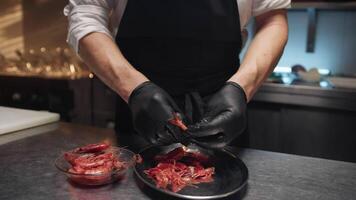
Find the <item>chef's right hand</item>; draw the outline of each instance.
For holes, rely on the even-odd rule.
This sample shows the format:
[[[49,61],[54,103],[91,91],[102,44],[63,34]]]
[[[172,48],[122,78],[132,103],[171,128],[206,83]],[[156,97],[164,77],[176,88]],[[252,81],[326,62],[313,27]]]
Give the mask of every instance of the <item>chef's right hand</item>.
[[[182,112],[180,112],[178,107],[172,98],[164,90],[153,83],[148,81],[141,84],[134,89],[129,98],[128,103],[132,113],[132,117],[133,123],[135,130],[147,140],[151,143],[157,145],[166,145],[170,144],[184,140],[184,135],[180,129],[172,124],[168,123],[169,120],[174,118],[173,113],[177,113],[183,118]]]

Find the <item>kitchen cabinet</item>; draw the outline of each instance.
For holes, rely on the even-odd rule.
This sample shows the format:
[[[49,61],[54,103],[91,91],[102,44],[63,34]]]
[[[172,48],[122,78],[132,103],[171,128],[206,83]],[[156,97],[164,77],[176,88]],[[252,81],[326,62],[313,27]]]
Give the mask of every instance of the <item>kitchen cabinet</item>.
[[[73,81],[69,84],[71,89],[75,95],[74,102],[75,105],[72,111],[72,115],[71,122],[79,123],[84,124],[89,124],[100,127],[114,128],[115,112],[115,104],[117,96],[114,92],[101,81],[96,77],[95,77],[91,79],[83,79],[79,81]]]
[[[318,101],[312,98],[321,98],[317,92],[302,93],[294,87],[295,92],[290,88],[283,92],[278,88],[274,91],[270,88],[266,91],[266,85],[261,88],[260,94],[256,94],[255,99],[248,106],[248,112],[249,122],[248,126],[249,136],[249,147],[254,148],[280,152],[317,157],[347,161],[356,162],[356,133],[356,111],[353,110],[356,101],[352,102],[354,93],[349,93],[349,98],[340,94],[333,97],[322,97],[325,101],[320,100]],[[279,98],[273,100],[274,97],[282,97],[282,94],[291,96],[295,101]],[[336,92],[331,90],[330,93]],[[306,102],[311,99],[312,101]]]
[[[70,80],[51,79],[31,77],[20,77],[0,76],[0,106],[14,107],[19,108],[35,110],[45,110],[56,113],[60,114],[61,120],[70,121],[72,117],[72,111],[74,106],[74,101],[75,95],[74,90],[70,89]]]
[[[97,78],[94,78],[92,83],[92,97],[91,95],[93,117],[93,121],[92,125],[103,127],[114,128],[115,117],[116,99],[119,96],[101,81]]]
[[[86,124],[90,124],[101,127],[114,127],[116,94],[95,76],[93,79],[85,78],[77,79],[73,80],[69,79],[52,79],[33,77],[0,76],[0,85],[5,87],[0,87],[0,106],[5,106],[12,107],[35,110],[45,110],[57,113],[59,113],[63,121]]]

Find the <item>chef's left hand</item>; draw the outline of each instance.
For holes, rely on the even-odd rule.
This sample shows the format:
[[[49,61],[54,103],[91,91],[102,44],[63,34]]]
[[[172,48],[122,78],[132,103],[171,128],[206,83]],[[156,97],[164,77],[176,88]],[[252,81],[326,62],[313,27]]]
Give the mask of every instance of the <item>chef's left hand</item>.
[[[221,148],[227,145],[244,131],[247,123],[246,110],[246,106],[247,102],[245,93],[241,86],[234,82],[227,82],[225,86],[224,86],[211,97],[207,103],[206,111],[202,118],[199,122],[188,127],[188,133],[191,135],[193,143],[210,148]]]

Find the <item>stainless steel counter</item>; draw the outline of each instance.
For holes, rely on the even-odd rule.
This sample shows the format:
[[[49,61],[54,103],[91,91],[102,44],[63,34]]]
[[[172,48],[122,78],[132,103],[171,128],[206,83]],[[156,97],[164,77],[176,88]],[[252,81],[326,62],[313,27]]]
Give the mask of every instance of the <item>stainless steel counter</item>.
[[[102,200],[120,199],[131,200],[156,199],[167,199],[144,192],[136,185],[132,174],[122,182],[110,185],[94,188],[78,187],[67,182],[66,177],[57,170],[53,164],[54,159],[64,151],[84,144],[96,142],[107,139],[115,142],[115,134],[112,130],[94,128],[66,123],[58,123],[58,126],[49,125],[32,129],[17,133],[15,141],[7,136],[7,143],[0,146],[0,200],[15,199],[41,199]],[[356,198],[356,164],[329,160],[306,157],[248,149],[240,149],[239,155],[249,169],[250,176],[246,193],[244,199],[248,200],[257,199],[273,200],[298,199],[348,200]],[[18,136],[25,133],[24,139]],[[29,132],[36,133],[31,136]],[[237,199],[236,196],[230,199]],[[0,141],[4,139],[0,136]]]

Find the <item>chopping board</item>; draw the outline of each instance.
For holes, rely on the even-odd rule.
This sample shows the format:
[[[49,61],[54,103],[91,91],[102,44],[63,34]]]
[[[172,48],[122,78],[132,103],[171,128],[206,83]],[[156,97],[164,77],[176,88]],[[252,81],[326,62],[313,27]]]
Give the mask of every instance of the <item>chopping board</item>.
[[[59,121],[60,117],[58,113],[52,113],[44,111],[37,111],[21,109],[16,108],[4,107],[0,106],[0,135],[13,132],[46,124],[51,123],[57,121]]]

